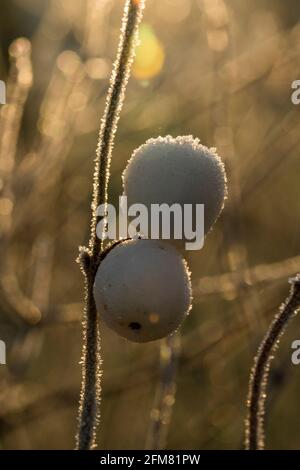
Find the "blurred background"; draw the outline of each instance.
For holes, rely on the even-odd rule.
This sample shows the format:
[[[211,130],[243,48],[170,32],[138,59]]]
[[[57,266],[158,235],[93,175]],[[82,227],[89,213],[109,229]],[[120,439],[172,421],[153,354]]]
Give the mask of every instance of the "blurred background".
[[[152,445],[159,433],[160,445],[173,449],[238,449],[243,447],[245,408],[249,374],[255,352],[278,306],[288,293],[288,277],[300,270],[300,185],[300,108],[291,103],[291,83],[300,78],[300,2],[295,0],[147,0],[139,47],[122,112],[113,156],[110,200],[115,204],[122,191],[121,174],[132,151],[149,137],[192,134],[208,146],[216,146],[225,163],[229,182],[229,196],[225,209],[201,252],[188,252],[187,258],[192,271],[194,306],[179,335],[167,343],[131,344],[102,326],[102,399],[98,443],[104,449],[141,449]],[[80,386],[81,326],[83,279],[77,264],[78,245],[88,241],[93,165],[97,136],[111,69],[115,56],[124,1],[118,0],[2,0],[0,24],[0,78],[7,84],[7,104],[0,107],[0,338],[7,346],[7,365],[0,365],[0,449],[50,449],[73,448]],[[300,319],[296,318],[284,337],[272,368],[266,416],[266,448],[300,449],[299,424],[300,367],[291,364],[291,342],[300,338]]]

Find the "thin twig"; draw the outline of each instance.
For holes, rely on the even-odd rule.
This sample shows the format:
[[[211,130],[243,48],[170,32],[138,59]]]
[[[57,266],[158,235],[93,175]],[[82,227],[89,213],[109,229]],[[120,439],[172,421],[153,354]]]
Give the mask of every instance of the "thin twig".
[[[96,429],[99,416],[100,388],[100,381],[101,371],[99,329],[96,307],[93,295],[93,289],[94,279],[100,262],[103,249],[103,241],[97,237],[97,207],[103,204],[107,204],[108,188],[111,156],[120,113],[124,99],[126,86],[129,78],[137,38],[138,26],[141,20],[144,6],[144,0],[126,0],[125,5],[117,57],[111,77],[104,114],[101,124],[95,162],[92,210],[91,232],[89,244],[89,249],[81,248],[79,259],[85,278],[85,305],[83,325],[82,383],[79,411],[79,426],[77,438],[77,449],[90,449],[96,446]]]
[[[293,257],[287,258],[280,261],[267,264],[257,264],[255,266],[233,272],[227,272],[222,274],[210,276],[203,276],[193,282],[193,289],[194,303],[200,301],[205,297],[209,295],[216,295],[224,294],[228,292],[238,292],[241,284],[248,286],[250,288],[262,283],[268,283],[285,279],[296,274],[299,268],[300,260],[300,256],[298,255]]]
[[[266,401],[269,371],[274,352],[278,346],[280,338],[284,331],[289,320],[296,314],[300,307],[300,273],[295,277],[290,279],[291,288],[289,296],[280,308],[259,348],[250,377],[248,402],[247,400],[248,415],[246,421],[246,450],[263,450],[265,445],[264,426],[265,400]]]
[[[111,157],[118,123],[125,95],[125,92],[129,77],[134,55],[137,38],[138,26],[141,20],[144,6],[144,0],[127,0],[125,5],[117,57],[112,74],[106,102],[106,105],[99,134],[95,165],[93,202],[92,207],[93,211],[91,231],[90,248],[94,259],[99,255],[99,248],[102,248],[102,240],[97,237],[96,229],[97,223],[97,215],[96,211],[98,206],[107,203],[107,197]]]

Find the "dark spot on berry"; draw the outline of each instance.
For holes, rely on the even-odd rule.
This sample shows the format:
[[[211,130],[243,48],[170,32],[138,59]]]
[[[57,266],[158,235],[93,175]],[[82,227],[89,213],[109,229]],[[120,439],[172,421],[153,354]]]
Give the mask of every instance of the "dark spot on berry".
[[[140,330],[141,328],[141,324],[137,322],[132,322],[127,326],[133,330]]]

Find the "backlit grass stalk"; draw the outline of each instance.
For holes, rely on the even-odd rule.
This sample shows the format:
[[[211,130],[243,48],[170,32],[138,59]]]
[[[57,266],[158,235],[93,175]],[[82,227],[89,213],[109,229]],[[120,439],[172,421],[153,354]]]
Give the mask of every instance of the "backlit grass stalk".
[[[297,313],[300,307],[300,273],[295,277],[290,279],[291,287],[289,296],[280,308],[259,348],[250,377],[248,402],[247,403],[248,413],[246,421],[246,439],[245,444],[246,450],[263,450],[265,445],[264,424],[265,405],[267,394],[267,389],[270,366],[273,358],[273,355],[279,344],[279,340],[283,333],[289,320]]]
[[[96,211],[99,205],[107,203],[111,156],[120,113],[124,99],[126,86],[128,81],[133,60],[139,24],[141,20],[144,6],[144,0],[126,0],[125,4],[117,57],[112,72],[105,109],[100,128],[98,144],[96,153],[93,192],[91,234],[88,248],[81,248],[79,260],[85,277],[85,305],[83,323],[82,383],[79,411],[79,426],[76,445],[77,449],[90,449],[96,446],[96,429],[99,417],[100,385],[100,352],[99,327],[96,308],[93,293],[94,278],[101,259],[101,253],[103,249],[103,243],[97,236],[96,229],[98,220]]]
[[[41,312],[34,303],[23,291],[19,283],[10,255],[10,246],[14,234],[16,217],[15,208],[14,174],[16,170],[16,160],[22,120],[29,93],[32,86],[33,79],[31,55],[31,42],[24,38],[16,38],[9,47],[9,56],[11,65],[7,82],[7,94],[6,98],[7,104],[1,107],[0,114],[0,180],[2,184],[0,191],[0,198],[9,201],[11,208],[7,213],[1,214],[0,221],[0,244],[2,254],[0,272],[0,290],[11,311],[27,323],[34,324],[40,320]]]
[[[167,439],[171,421],[173,409],[175,402],[177,369],[181,346],[180,341],[180,333],[178,332],[162,340],[160,351],[161,373],[156,395],[154,406],[151,412],[151,420],[150,427],[146,443],[146,449],[155,450],[162,450],[166,448],[167,443]]]

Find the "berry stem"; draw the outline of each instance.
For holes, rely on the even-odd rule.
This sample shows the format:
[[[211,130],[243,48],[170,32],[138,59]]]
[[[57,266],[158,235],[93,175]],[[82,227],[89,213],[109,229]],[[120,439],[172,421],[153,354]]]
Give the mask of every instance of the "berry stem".
[[[92,209],[91,232],[89,244],[89,249],[81,248],[79,258],[80,264],[85,277],[85,304],[83,322],[82,380],[79,409],[79,426],[76,441],[76,448],[80,450],[87,450],[96,447],[96,433],[99,416],[99,407],[101,386],[100,382],[101,370],[99,326],[93,292],[93,286],[96,272],[100,262],[103,249],[103,241],[97,237],[97,207],[103,204],[107,204],[111,157],[118,123],[133,60],[137,40],[138,26],[142,18],[145,0],[126,0],[124,10],[117,56],[111,76],[104,113],[101,123],[95,161]]]
[[[146,449],[157,450],[162,450],[166,448],[168,433],[172,416],[173,408],[175,402],[176,386],[176,378],[181,345],[180,342],[180,333],[176,331],[176,333],[162,340],[160,351],[160,362],[161,368],[160,381],[157,390],[154,405],[151,414],[151,420],[150,427],[146,443]]]
[[[270,366],[273,358],[273,354],[278,346],[280,338],[284,332],[287,324],[292,317],[296,314],[300,307],[300,273],[295,277],[290,279],[291,287],[289,296],[279,309],[279,311],[272,322],[258,350],[250,377],[249,388],[249,394],[247,404],[248,413],[246,421],[246,439],[245,444],[246,450],[263,450],[265,446],[264,423],[265,405],[267,393],[267,389]]]

